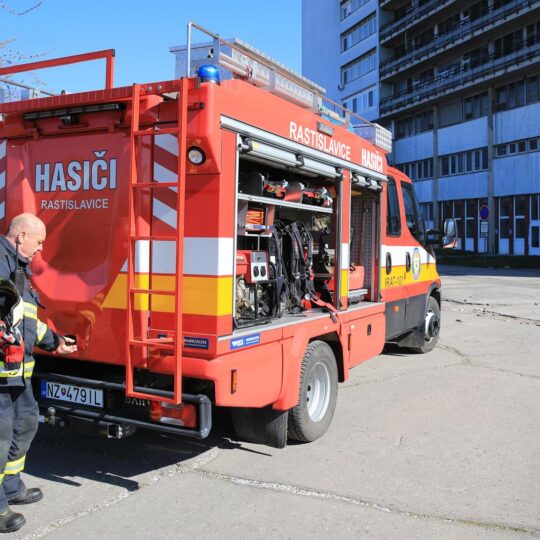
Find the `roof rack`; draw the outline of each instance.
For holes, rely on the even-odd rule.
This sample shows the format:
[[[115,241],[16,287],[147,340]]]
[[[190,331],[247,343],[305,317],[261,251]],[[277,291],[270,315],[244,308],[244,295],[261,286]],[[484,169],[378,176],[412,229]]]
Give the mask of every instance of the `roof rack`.
[[[194,76],[198,67],[192,60],[192,34],[194,28],[212,39],[207,57],[198,64],[214,64],[228,70],[234,78],[240,78],[292,102],[319,114],[334,123],[341,125],[368,140],[386,152],[392,152],[392,136],[390,131],[355,114],[325,96],[326,92],[324,88],[238,38],[227,40],[191,21],[187,24],[187,48],[186,77]]]

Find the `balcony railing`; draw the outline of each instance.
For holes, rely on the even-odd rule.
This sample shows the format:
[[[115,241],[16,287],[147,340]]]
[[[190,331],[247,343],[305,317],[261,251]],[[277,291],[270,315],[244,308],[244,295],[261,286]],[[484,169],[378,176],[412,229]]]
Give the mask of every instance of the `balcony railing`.
[[[401,19],[390,21],[380,27],[380,39],[382,43],[398,33],[403,31],[408,27],[416,23],[430,15],[455,2],[455,0],[435,0],[420,7],[414,8]]]
[[[482,16],[472,21],[462,21],[448,32],[440,35],[433,42],[417,48],[398,58],[394,57],[387,59],[380,64],[380,78],[387,77],[408,67],[416,64],[420,61],[446,49],[455,43],[481,33],[487,30],[498,22],[505,21],[508,17],[518,15],[523,12],[540,7],[540,0],[514,0],[513,2],[504,6],[494,10],[491,8]]]
[[[380,113],[383,117],[401,110],[415,106],[425,101],[433,99],[461,87],[481,82],[487,78],[506,71],[510,68],[519,68],[522,64],[540,60],[540,42],[529,45],[524,41],[516,45],[511,52],[501,57],[496,58],[494,54],[488,56],[485,62],[476,65],[472,63],[468,66],[462,66],[448,69],[434,77],[416,85],[412,90],[407,89],[382,99],[380,103]]]

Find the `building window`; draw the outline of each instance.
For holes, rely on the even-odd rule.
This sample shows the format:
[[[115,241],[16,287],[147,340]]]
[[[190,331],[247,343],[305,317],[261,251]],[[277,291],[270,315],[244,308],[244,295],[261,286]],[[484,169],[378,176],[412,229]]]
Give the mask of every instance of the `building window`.
[[[518,153],[523,153],[537,151],[538,149],[538,138],[533,138],[526,140],[514,141],[509,143],[501,144],[496,146],[496,157],[501,157]]]
[[[539,100],[539,76],[535,76],[528,79],[527,84],[527,99],[528,103],[535,102]]]
[[[530,199],[531,209],[531,220],[539,220],[540,218],[540,195],[531,195]]]
[[[431,203],[424,203],[420,204],[424,221],[428,222],[432,222],[433,220],[433,204]]]
[[[342,0],[340,9],[341,15],[341,19],[342,21],[362,6],[368,2],[368,0]]]
[[[497,145],[496,150],[496,156],[499,157],[505,156],[507,153],[507,148],[506,144],[500,144],[502,145]]]
[[[373,13],[358,23],[341,35],[341,48],[342,52],[346,51],[358,43],[376,32],[376,15]]]
[[[476,215],[477,199],[467,200],[465,208],[466,212],[465,226],[466,230],[466,238],[474,238],[476,234]]]
[[[487,116],[488,112],[488,96],[487,92],[483,92],[483,93],[473,96],[464,99],[464,116],[465,120]]]
[[[441,176],[446,176],[479,171],[488,169],[488,153],[487,148],[483,148],[444,156],[441,156],[440,160],[441,170]]]
[[[350,110],[354,113],[361,114],[366,111],[373,108],[375,104],[375,99],[374,95],[375,91],[375,86],[372,86],[361,91],[353,96],[349,96],[345,102],[343,102],[343,106],[347,108],[347,103],[351,104]]]
[[[495,111],[502,111],[522,106],[528,103],[536,102],[540,99],[539,84],[539,76],[534,76],[524,80],[518,81],[498,88],[496,89],[495,98]]]
[[[433,110],[429,109],[414,116],[399,120],[396,121],[396,139],[399,139],[432,130],[434,126],[433,119]]]
[[[342,67],[342,81],[344,85],[376,69],[376,50],[375,48],[370,51]]]

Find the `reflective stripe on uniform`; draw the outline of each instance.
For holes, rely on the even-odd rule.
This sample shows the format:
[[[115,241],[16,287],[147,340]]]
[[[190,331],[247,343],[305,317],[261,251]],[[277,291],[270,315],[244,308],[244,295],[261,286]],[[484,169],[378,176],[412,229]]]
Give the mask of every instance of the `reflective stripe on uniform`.
[[[36,319],[37,319],[37,308],[38,307],[33,304],[28,302],[24,302],[24,316],[29,318]]]
[[[45,335],[48,329],[48,326],[44,323],[38,319],[37,320],[37,343],[41,342]]]
[[[23,365],[21,362],[21,366],[16,370],[8,370],[5,365],[4,361],[0,361],[0,378],[18,377],[23,375]],[[32,368],[33,370],[33,365]]]
[[[26,455],[14,461],[8,461],[5,468],[4,473],[6,475],[13,475],[21,472],[24,468]]]
[[[5,473],[1,473],[0,476],[0,483],[2,483],[5,475]]]
[[[30,378],[32,375],[35,364],[35,361],[32,360],[32,361],[24,363],[24,377],[26,378]]]

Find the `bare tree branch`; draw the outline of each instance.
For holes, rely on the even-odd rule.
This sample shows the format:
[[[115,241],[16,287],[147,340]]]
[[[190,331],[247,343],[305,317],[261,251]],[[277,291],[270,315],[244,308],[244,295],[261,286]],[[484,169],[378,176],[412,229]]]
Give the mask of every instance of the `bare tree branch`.
[[[0,8],[13,15],[20,16],[24,15],[35,9],[39,7],[42,3],[43,2],[39,1],[25,10],[23,11],[17,11],[12,8],[9,6],[4,2],[0,1]]]

